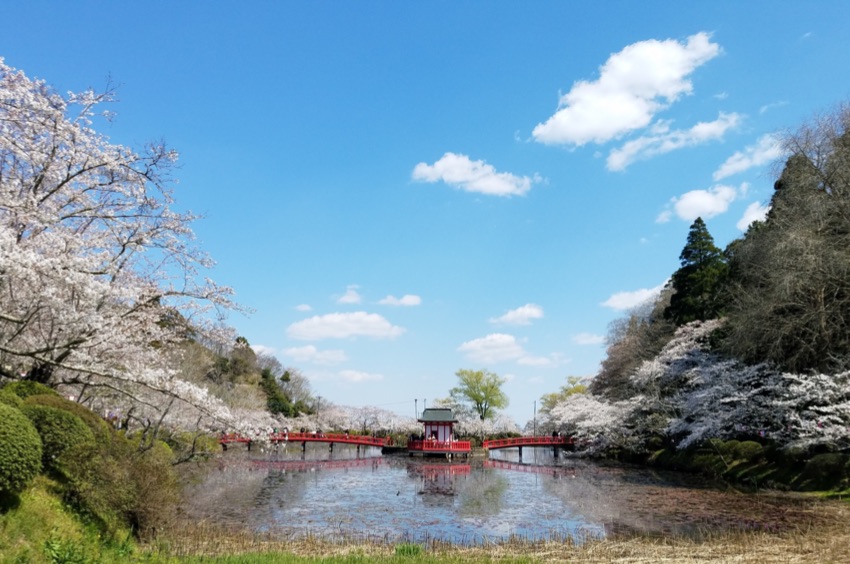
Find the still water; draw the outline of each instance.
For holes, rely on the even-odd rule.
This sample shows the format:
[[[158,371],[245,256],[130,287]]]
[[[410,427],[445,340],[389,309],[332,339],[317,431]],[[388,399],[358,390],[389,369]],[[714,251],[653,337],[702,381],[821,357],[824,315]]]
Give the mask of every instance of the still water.
[[[381,455],[379,448],[357,452],[355,448],[336,444],[333,454],[323,444],[309,444],[304,454],[296,444],[271,455],[234,448],[204,467],[188,490],[183,514],[192,521],[247,528],[284,537],[308,534],[341,538],[378,539],[394,542],[423,542],[437,539],[463,544],[477,544],[517,537],[531,540],[599,537],[628,532],[695,535],[726,529],[780,530],[799,523],[797,518],[805,515],[807,502],[794,497],[746,494],[724,489],[693,476],[555,457],[551,449],[525,447],[521,460],[517,448],[491,452],[488,460],[476,458],[451,462],[444,459],[409,458],[405,455]]]

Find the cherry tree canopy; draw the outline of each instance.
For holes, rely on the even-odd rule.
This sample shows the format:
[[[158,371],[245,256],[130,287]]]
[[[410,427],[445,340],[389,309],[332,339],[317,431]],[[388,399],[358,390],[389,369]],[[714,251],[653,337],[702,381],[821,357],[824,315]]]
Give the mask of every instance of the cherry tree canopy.
[[[176,378],[162,353],[172,344],[191,336],[212,339],[223,337],[219,315],[234,307],[230,290],[207,280],[199,281],[199,271],[212,265],[208,257],[192,245],[192,214],[175,212],[170,187],[172,170],[178,154],[161,144],[151,144],[138,152],[111,142],[92,128],[96,120],[109,118],[100,105],[111,100],[111,92],[59,95],[42,81],[32,80],[0,59],[0,373],[7,378],[27,378],[55,385],[76,384],[83,390],[104,389],[152,406],[163,405],[161,394],[187,401],[211,414],[225,414],[203,389]]]

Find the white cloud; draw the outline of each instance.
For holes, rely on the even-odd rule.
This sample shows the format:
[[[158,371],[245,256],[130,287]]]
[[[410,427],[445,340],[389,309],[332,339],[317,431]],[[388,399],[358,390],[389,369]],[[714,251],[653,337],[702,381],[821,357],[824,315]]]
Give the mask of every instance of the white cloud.
[[[273,356],[276,353],[274,348],[263,345],[251,345],[251,348],[256,354],[261,355]]]
[[[641,289],[629,292],[619,292],[614,294],[600,305],[619,311],[628,310],[658,296],[667,282],[651,289]]]
[[[494,167],[481,160],[472,161],[465,155],[448,152],[431,166],[423,162],[416,165],[411,176],[414,180],[432,183],[440,181],[465,191],[506,197],[517,195],[523,195],[530,190],[532,184],[541,181],[540,177],[536,175],[532,178],[525,176],[520,177],[509,173],[497,172]]]
[[[694,146],[722,138],[726,132],[740,124],[741,116],[735,113],[725,113],[721,112],[716,120],[709,122],[700,122],[686,130],[669,130],[669,122],[662,122],[653,127],[649,134],[627,142],[622,147],[612,150],[607,158],[606,165],[609,170],[616,171],[621,171],[636,161],[646,159],[686,147]]]
[[[519,365],[534,366],[552,366],[560,364],[563,358],[560,354],[556,353],[543,357],[529,355],[513,335],[498,333],[494,333],[481,338],[468,341],[459,346],[457,350],[465,354],[467,359],[474,362],[485,364],[494,364],[507,361],[516,361]]]
[[[507,312],[503,315],[497,318],[490,318],[490,322],[496,324],[523,325],[529,325],[533,319],[539,319],[544,317],[543,309],[538,305],[529,303]]]
[[[573,342],[579,345],[598,345],[604,343],[605,337],[601,335],[594,334],[588,333],[579,333],[572,337]]]
[[[382,374],[375,374],[352,370],[344,370],[339,373],[340,378],[348,382],[359,383],[369,381],[378,381],[384,378]]]
[[[320,350],[316,347],[312,345],[307,345],[303,347],[295,347],[284,349],[284,354],[300,362],[310,362],[319,365],[335,365],[347,361],[348,357],[344,351],[338,349]]]
[[[405,332],[404,328],[393,325],[381,315],[361,311],[349,313],[335,313],[312,317],[292,324],[286,330],[287,335],[292,338],[304,340],[318,340],[330,338],[347,338],[361,336],[377,338],[394,338]]]
[[[741,219],[737,222],[736,227],[742,232],[746,231],[750,224],[755,221],[763,221],[765,218],[770,208],[770,205],[765,206],[758,202],[754,202],[749,205],[745,211]]]
[[[312,310],[311,306],[307,304],[300,304],[296,306],[295,305],[295,310],[298,311],[303,312],[307,312]]]
[[[421,296],[406,294],[400,298],[390,295],[379,301],[378,303],[382,305],[401,306],[417,306],[421,304]]]
[[[464,343],[458,347],[458,351],[464,353],[469,360],[486,364],[518,359],[524,356],[525,352],[514,336],[500,333],[494,333],[482,338],[475,339]]]
[[[743,151],[738,151],[728,158],[713,174],[713,179],[717,181],[755,167],[770,163],[779,158],[784,154],[778,140],[775,136],[768,134],[759,138],[755,145],[746,147]]]
[[[535,366],[539,367],[544,366],[550,366],[554,363],[552,358],[548,357],[524,356],[516,360],[518,364],[528,366]]]
[[[788,105],[788,101],[781,101],[767,104],[760,107],[759,112],[761,114],[763,114],[774,109],[782,107]]]
[[[706,219],[726,212],[730,204],[738,197],[739,191],[744,194],[749,187],[745,182],[739,188],[723,185],[717,185],[706,190],[693,190],[671,200],[676,216],[685,221],[692,221],[699,217]]]
[[[672,211],[668,210],[663,210],[657,217],[655,221],[657,223],[668,223],[672,218]]]
[[[684,94],[692,93],[692,83],[687,78],[694,70],[720,53],[719,45],[711,42],[709,34],[702,32],[687,38],[686,44],[670,39],[662,41],[649,40],[631,44],[619,52],[611,55],[600,69],[598,81],[579,81],[574,83],[570,91],[560,98],[558,111],[544,123],[538,124],[533,131],[533,137],[540,143],[581,146],[589,142],[602,143],[649,125],[655,114]]]
[[[337,299],[337,303],[342,304],[357,304],[361,303],[362,299],[361,295],[357,292],[358,286],[356,285],[350,285],[346,287],[346,292],[342,296]]]

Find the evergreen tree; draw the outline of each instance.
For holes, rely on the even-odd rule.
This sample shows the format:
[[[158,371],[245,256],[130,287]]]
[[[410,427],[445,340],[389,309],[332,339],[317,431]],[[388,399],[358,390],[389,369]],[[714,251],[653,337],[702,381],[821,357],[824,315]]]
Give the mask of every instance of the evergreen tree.
[[[686,244],[680,255],[681,266],[673,275],[670,283],[675,291],[671,298],[670,305],[665,311],[665,317],[671,320],[679,326],[692,321],[713,319],[718,316],[721,308],[720,289],[727,272],[727,266],[723,253],[716,245],[702,218],[697,218],[690,228]]]

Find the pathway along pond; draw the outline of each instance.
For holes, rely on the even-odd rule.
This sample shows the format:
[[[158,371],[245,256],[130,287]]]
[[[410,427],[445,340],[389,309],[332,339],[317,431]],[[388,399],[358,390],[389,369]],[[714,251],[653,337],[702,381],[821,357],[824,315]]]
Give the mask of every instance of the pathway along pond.
[[[303,455],[298,444],[270,455],[234,448],[201,467],[187,490],[182,513],[189,521],[244,528],[286,539],[309,534],[333,539],[380,540],[390,542],[421,542],[441,540],[459,544],[478,544],[518,537],[529,540],[582,539],[628,533],[696,536],[726,530],[783,530],[811,522],[813,500],[791,495],[743,494],[696,476],[566,458],[555,459],[552,449],[524,448],[522,464],[515,448],[492,452],[489,460],[474,458],[453,462],[396,455],[381,456],[379,449],[370,448],[358,454],[355,448],[336,445],[332,455],[323,444],[309,444]]]

